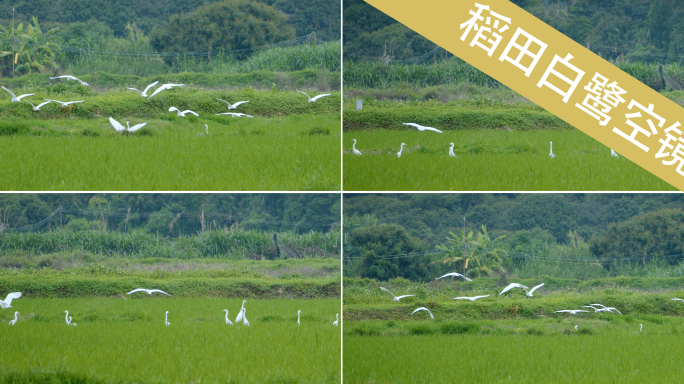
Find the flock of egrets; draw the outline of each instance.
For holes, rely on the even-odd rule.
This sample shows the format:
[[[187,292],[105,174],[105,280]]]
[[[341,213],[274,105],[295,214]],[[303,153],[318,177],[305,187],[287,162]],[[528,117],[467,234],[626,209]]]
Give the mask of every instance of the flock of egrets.
[[[431,127],[423,126],[416,123],[402,123],[403,125],[415,127],[420,131],[432,131],[440,133],[444,133],[436,128]],[[448,157],[456,157],[454,152],[454,148],[455,144],[451,141],[448,153]],[[356,149],[355,147],[357,140],[353,139],[352,153],[355,155],[362,155],[362,152]],[[553,146],[551,141],[550,143],[550,150],[549,157],[552,159],[556,157],[553,151]],[[405,143],[401,143],[400,150],[396,153],[397,157],[401,157]],[[611,149],[611,156],[619,159],[619,155],[615,151]]]
[[[250,324],[246,317],[246,310],[245,305],[248,300],[243,300],[241,308],[239,311],[234,324],[229,318],[229,313],[228,309],[224,309],[225,315],[225,324],[232,326],[241,323],[249,328]],[[8,294],[4,301],[0,300],[0,306],[3,310],[11,307],[12,300],[20,298],[23,294],[20,292],[13,292]],[[170,294],[158,289],[150,289],[138,288],[126,293],[129,295],[139,292],[144,292],[151,296],[154,293],[158,293],[170,296]],[[65,321],[68,326],[77,326],[77,324],[72,321],[72,316],[69,316],[68,310],[65,310]],[[9,325],[15,325],[18,320],[18,315],[20,314],[17,310],[14,315],[14,319],[9,322]],[[170,326],[171,324],[168,320],[169,311],[165,311],[165,326]],[[297,315],[297,326],[301,325],[300,320],[301,310],[298,310]],[[336,319],[332,324],[337,327],[339,323],[339,314],[336,314]]]
[[[160,85],[149,97],[146,93],[160,82],[156,81],[147,86],[143,91],[135,88],[126,87],[127,89],[136,91],[140,93],[141,97],[150,99],[162,91],[185,86],[185,84],[175,84],[169,83]],[[128,120],[126,127],[110,116],[109,121],[117,132],[134,132],[144,127],[147,123],[138,124],[130,127]],[[85,102],[84,100],[63,102],[49,99],[43,99],[47,101],[40,104],[35,105],[26,100],[25,101],[32,106],[33,111],[38,112],[40,108],[52,102],[60,103],[63,108],[65,108],[72,104]],[[3,86],[1,88],[11,95],[11,102],[21,102],[23,98],[35,95],[33,94],[25,94],[18,96],[8,89]],[[185,117],[188,113],[199,117],[199,114],[191,110],[182,111],[172,105],[168,111],[171,112],[177,112],[178,117]],[[64,75],[66,76],[50,77],[50,79],[62,79],[77,81],[84,86],[89,86],[89,84],[71,75]],[[240,105],[250,101],[239,101],[233,104],[227,101],[216,98],[227,105],[228,110],[235,110]],[[228,115],[239,118],[244,117],[253,118],[254,116],[242,113],[234,112],[226,112],[216,114],[217,116],[222,115]],[[301,91],[296,91],[307,96],[309,103],[312,103],[323,97],[330,96],[330,94],[323,94],[312,97]],[[206,130],[208,135],[208,125],[205,124]]]

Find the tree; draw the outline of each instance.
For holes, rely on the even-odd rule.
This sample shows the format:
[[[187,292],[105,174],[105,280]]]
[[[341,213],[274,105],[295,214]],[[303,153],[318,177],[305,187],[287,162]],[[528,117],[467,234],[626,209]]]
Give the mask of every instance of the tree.
[[[231,0],[202,6],[190,13],[172,15],[162,28],[155,28],[151,34],[151,44],[154,49],[160,52],[209,52],[208,56],[221,51],[242,50],[248,50],[293,38],[295,34],[294,28],[286,24],[286,19],[276,9],[264,4],[246,0]]]

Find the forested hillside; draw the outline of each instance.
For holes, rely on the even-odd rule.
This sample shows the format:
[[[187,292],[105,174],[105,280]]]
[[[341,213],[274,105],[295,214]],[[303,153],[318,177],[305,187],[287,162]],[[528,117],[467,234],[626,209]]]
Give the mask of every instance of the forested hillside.
[[[34,225],[49,216],[62,205],[63,211],[35,231],[44,231],[60,228],[60,223],[67,230],[99,230],[127,232],[138,230],[163,236],[193,235],[201,231],[234,226],[244,229],[255,229],[267,231],[293,231],[303,233],[311,231],[326,232],[339,227],[340,200],[338,196],[326,194],[2,194],[0,198],[0,225],[5,232]]]
[[[608,59],[624,58],[632,61],[655,62],[682,62],[684,58],[684,3],[676,0],[511,0],[513,2],[579,43]],[[375,60],[386,55],[394,56],[394,60],[407,60],[421,55],[432,49],[435,45],[361,0],[349,0],[344,2],[344,47],[345,59],[356,60]]]
[[[134,22],[146,35],[155,27],[161,27],[171,15],[188,13],[203,5],[217,2],[222,0],[147,0],[143,1],[131,0],[106,1],[102,0],[57,0],[53,1],[41,0],[22,1],[0,0],[0,24],[6,25],[12,18],[12,7],[16,9],[16,16],[20,22],[27,22],[35,15],[47,28],[64,27],[70,23],[80,22],[84,23],[94,20],[104,23],[108,27],[118,36],[127,35],[126,25]],[[320,40],[336,40],[340,38],[340,0],[327,1],[311,0],[267,0],[261,2],[272,6],[287,16],[289,24],[294,27],[298,36],[315,32]]]

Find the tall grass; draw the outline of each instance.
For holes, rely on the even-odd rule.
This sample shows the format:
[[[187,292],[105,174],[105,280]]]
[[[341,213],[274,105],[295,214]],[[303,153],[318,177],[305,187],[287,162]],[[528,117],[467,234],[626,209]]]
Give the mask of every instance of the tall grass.
[[[457,190],[549,191],[648,190],[663,191],[676,189],[625,158],[616,159],[610,156],[610,149],[578,130],[555,130],[505,131],[493,129],[476,131],[445,131],[441,134],[402,130],[378,130],[346,132],[344,136],[344,189],[350,191],[393,190],[397,191],[422,190],[442,191]],[[353,139],[357,139],[356,148],[364,154],[357,156],[350,154]],[[450,141],[455,143],[455,158],[447,156]],[[549,158],[549,141],[554,143],[554,160]],[[406,144],[400,159],[396,155],[402,142]]]
[[[14,353],[4,356],[5,367],[0,377],[5,382],[16,376],[23,382],[32,375],[59,375],[87,378],[87,381],[184,383],[197,382],[247,383],[286,382],[311,383],[337,383],[340,379],[340,328],[332,325],[339,310],[339,300],[249,300],[246,305],[250,328],[239,325],[231,327],[225,324],[223,308],[227,308],[233,321],[242,303],[242,299],[164,299],[143,297],[123,300],[115,298],[69,299],[23,299],[12,306],[21,313],[18,323],[11,327],[4,323],[0,330],[4,349]],[[77,326],[66,327],[64,310],[68,310]],[[302,309],[301,327],[297,325],[297,309]],[[171,325],[167,327],[163,323],[167,311]]]
[[[196,235],[184,235],[174,238],[167,238],[142,231],[124,232],[102,232],[98,231],[76,232],[58,230],[38,233],[20,233],[12,232],[0,234],[0,255],[6,255],[19,250],[31,255],[37,255],[61,252],[87,251],[97,255],[107,255],[131,258],[166,258],[183,259],[224,258],[241,259],[251,255],[266,253],[275,249],[272,238],[272,233],[255,230],[214,230],[202,232]],[[278,237],[281,244],[291,248],[307,248],[303,253],[309,257],[333,257],[339,255],[340,241],[340,231],[324,233],[313,231],[303,234],[288,231]]]

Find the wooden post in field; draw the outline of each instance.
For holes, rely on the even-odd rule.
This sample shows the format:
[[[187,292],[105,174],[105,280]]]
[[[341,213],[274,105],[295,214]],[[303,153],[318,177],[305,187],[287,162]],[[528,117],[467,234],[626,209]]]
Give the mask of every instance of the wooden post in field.
[[[463,238],[464,252],[463,261],[464,261],[463,265],[464,265],[463,274],[465,277],[466,267],[467,269],[466,260],[466,244],[465,239],[466,223],[466,219],[464,216]]]

